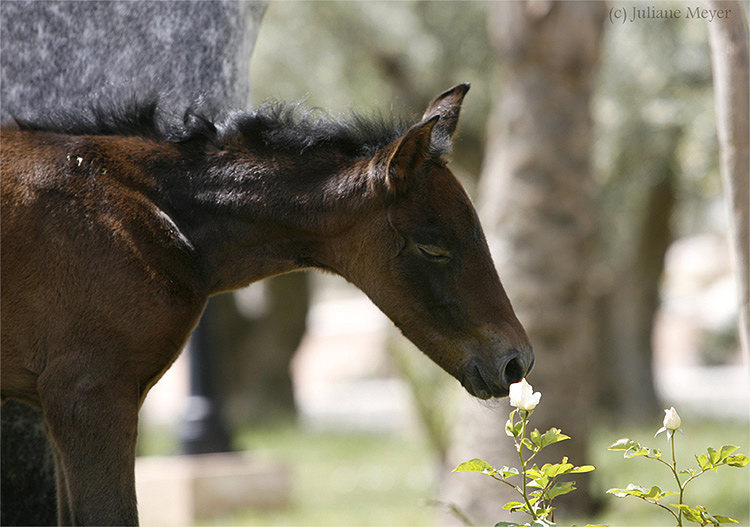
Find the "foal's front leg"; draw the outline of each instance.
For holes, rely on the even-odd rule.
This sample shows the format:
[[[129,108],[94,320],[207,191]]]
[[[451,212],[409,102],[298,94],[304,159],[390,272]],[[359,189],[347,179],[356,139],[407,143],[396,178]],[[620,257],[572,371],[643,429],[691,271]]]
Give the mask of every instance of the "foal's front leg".
[[[109,378],[62,367],[51,370],[55,374],[41,375],[39,385],[48,433],[55,449],[59,485],[65,485],[59,491],[59,519],[62,524],[85,525],[138,525],[134,475],[135,449],[139,401],[138,383],[133,379],[119,377]]]

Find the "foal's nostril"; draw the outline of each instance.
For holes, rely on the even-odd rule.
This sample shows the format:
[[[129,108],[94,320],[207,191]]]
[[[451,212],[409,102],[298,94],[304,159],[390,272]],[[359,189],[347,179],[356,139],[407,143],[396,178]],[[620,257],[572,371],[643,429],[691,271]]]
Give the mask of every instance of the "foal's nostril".
[[[525,372],[524,363],[518,358],[512,358],[506,362],[501,374],[504,385],[509,386],[514,383],[519,382],[523,379]]]

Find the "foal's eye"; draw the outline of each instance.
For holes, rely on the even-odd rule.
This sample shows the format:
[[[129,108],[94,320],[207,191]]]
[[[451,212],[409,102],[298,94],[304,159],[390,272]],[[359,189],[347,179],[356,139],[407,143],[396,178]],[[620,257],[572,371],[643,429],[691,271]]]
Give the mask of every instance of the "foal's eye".
[[[445,262],[449,261],[452,257],[451,253],[445,249],[441,247],[435,245],[421,244],[416,244],[416,246],[422,256],[429,260],[437,262]]]

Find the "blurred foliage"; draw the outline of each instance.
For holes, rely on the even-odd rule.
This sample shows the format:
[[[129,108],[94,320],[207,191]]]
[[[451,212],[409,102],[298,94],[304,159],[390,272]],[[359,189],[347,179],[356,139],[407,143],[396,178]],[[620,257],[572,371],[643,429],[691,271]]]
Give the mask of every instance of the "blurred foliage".
[[[706,217],[713,210],[706,206],[721,195],[718,167],[718,149],[714,120],[714,109],[710,57],[705,24],[698,21],[682,18],[662,20],[641,20],[635,23],[608,25],[601,63],[600,82],[595,94],[593,112],[598,130],[594,151],[595,172],[600,188],[599,202],[605,245],[611,255],[617,257],[617,247],[629,242],[631,209],[639,206],[649,186],[657,184],[664,174],[641,171],[647,156],[658,156],[673,139],[674,134],[679,136],[677,148],[679,196],[676,214],[678,221],[674,227],[678,235],[706,229],[706,219],[711,219],[714,228],[721,227],[725,218]],[[653,8],[677,7],[678,2],[654,2]],[[635,2],[618,2],[618,6],[633,6]]]
[[[380,1],[334,2],[276,1],[268,5],[251,65],[254,98],[259,101],[266,99],[298,100],[339,113],[355,108],[418,117],[423,106],[437,93],[459,82],[471,81],[472,88],[464,107],[456,161],[475,176],[479,173],[487,118],[493,98],[501,88],[502,66],[496,67],[486,30],[486,1]],[[720,191],[709,51],[704,23],[683,18],[674,20],[647,20],[623,25],[607,23],[600,78],[593,107],[598,132],[594,155],[602,209],[607,210],[613,243],[624,236],[616,222],[626,218],[632,186],[652,184],[659,174],[640,174],[619,170],[618,158],[627,155],[633,162],[638,161],[638,142],[657,140],[663,130],[682,129],[680,144],[681,223],[686,231],[704,225],[706,199],[716,196]],[[653,7],[675,6],[675,1],[656,2]],[[634,2],[618,2],[629,7]]]
[[[460,82],[471,82],[472,89],[464,105],[453,170],[476,177],[479,172],[488,106],[494,94],[492,56],[487,40],[484,2],[447,1],[435,2],[377,2],[279,1],[271,3],[264,17],[251,65],[254,99],[305,100],[309,106],[317,106],[336,113],[345,113],[352,109],[418,118],[427,104],[435,95]]]

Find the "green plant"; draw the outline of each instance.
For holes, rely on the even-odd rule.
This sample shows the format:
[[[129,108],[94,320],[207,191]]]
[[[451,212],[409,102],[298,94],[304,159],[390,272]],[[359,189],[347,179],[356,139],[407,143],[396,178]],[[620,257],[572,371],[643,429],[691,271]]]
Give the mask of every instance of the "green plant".
[[[487,462],[477,458],[460,464],[453,472],[471,471],[486,475],[499,482],[514,488],[518,493],[521,500],[507,502],[502,508],[511,512],[523,512],[531,517],[531,522],[524,524],[509,522],[500,522],[496,526],[552,526],[554,520],[552,500],[576,489],[573,481],[558,482],[560,475],[591,472],[596,468],[591,465],[575,466],[568,462],[568,457],[563,457],[560,463],[551,464],[545,463],[541,467],[531,462],[543,448],[570,438],[557,428],[552,428],[543,433],[536,429],[528,433],[529,417],[541,398],[541,394],[533,389],[525,380],[510,386],[510,404],[516,408],[511,411],[505,428],[507,435],[513,438],[519,458],[521,468],[507,467],[495,468]]]
[[[712,514],[703,505],[690,506],[685,503],[685,493],[687,485],[709,471],[716,472],[719,466],[743,467],[747,465],[750,458],[741,454],[733,454],[739,447],[732,445],[725,445],[718,450],[709,447],[705,454],[695,455],[699,469],[686,469],[678,470],[675,454],[675,436],[681,425],[681,420],[674,407],[666,410],[662,428],[657,431],[655,437],[665,431],[671,447],[671,462],[662,458],[662,452],[658,449],[648,448],[629,438],[621,438],[607,448],[611,451],[622,451],[626,459],[641,457],[653,460],[664,465],[672,474],[677,485],[677,491],[664,491],[656,485],[648,488],[632,484],[623,489],[619,488],[610,488],[607,492],[621,498],[632,496],[661,508],[673,516],[679,526],[683,526],[683,519],[702,525],[711,525],[718,526],[723,523],[739,523],[730,517]],[[679,496],[679,502],[666,505],[660,501],[671,496]]]

